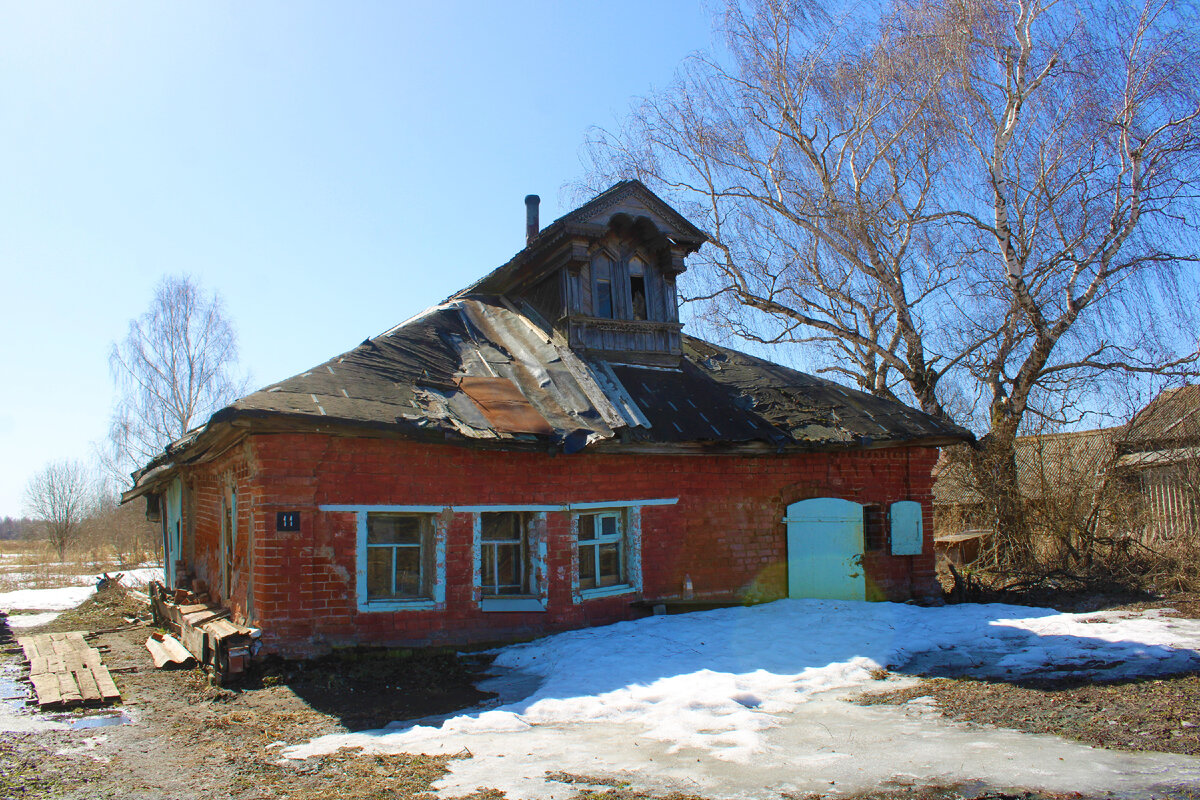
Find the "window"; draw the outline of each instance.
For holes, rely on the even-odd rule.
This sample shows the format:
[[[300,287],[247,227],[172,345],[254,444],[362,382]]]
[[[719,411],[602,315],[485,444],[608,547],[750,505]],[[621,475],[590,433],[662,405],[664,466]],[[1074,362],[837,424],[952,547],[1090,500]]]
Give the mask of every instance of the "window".
[[[641,259],[635,256],[631,258],[628,265],[630,289],[630,295],[632,307],[632,315],[634,320],[648,320],[649,295],[645,264]]]
[[[581,513],[578,518],[579,589],[584,591],[627,584],[625,565],[626,559],[622,512],[609,510],[590,513]]]
[[[482,597],[505,597],[529,595],[534,593],[527,515],[521,512],[486,512],[481,514],[480,525],[481,552],[480,556]]]
[[[429,515],[413,514],[368,513],[366,523],[366,601],[430,599],[432,590],[432,566],[431,525]]]
[[[593,297],[594,315],[598,317],[614,318],[614,307],[612,285],[612,261],[606,257],[601,255],[595,258],[592,265],[594,278]]]

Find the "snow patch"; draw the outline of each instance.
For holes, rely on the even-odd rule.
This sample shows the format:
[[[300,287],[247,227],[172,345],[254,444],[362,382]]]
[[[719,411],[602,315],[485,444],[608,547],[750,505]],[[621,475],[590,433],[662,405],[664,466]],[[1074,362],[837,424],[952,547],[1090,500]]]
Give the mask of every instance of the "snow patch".
[[[896,776],[917,775],[926,780],[984,779],[999,785],[1029,785],[1062,792],[1145,787],[1161,782],[1200,787],[1200,758],[1098,750],[1053,738],[945,722],[927,703],[867,708],[846,703],[842,698],[881,685],[872,675],[882,668],[914,674],[1142,676],[1200,668],[1200,622],[1149,613],[1062,614],[1052,610],[998,605],[965,605],[931,608],[883,603],[787,600],[761,606],[650,618],[556,635],[499,650],[494,666],[520,678],[532,692],[522,699],[505,698],[503,706],[427,724],[323,737],[282,750],[285,758],[302,758],[355,746],[371,752],[473,753],[473,759],[456,760],[437,787],[444,796],[462,795],[484,785],[499,788],[514,798],[548,798],[564,790],[541,777],[547,763],[568,773],[616,775],[642,790],[767,797],[790,791],[845,791],[871,788]]]
[[[0,608],[46,611],[62,611],[76,607],[95,592],[95,586],[69,586],[50,589],[26,589],[0,593]]]

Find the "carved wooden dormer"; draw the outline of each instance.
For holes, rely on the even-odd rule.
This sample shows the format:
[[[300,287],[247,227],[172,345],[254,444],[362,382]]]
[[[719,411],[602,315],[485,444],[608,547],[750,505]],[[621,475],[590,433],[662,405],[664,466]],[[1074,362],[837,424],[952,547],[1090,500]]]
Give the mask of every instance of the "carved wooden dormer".
[[[676,357],[680,355],[680,329],[676,278],[683,271],[686,248],[675,245],[650,217],[621,211],[611,216],[605,229],[584,238],[564,274],[566,286],[565,333],[572,348],[581,351],[616,354],[636,359],[643,355]]]
[[[708,237],[638,181],[623,181],[540,231],[514,259],[459,295],[501,294],[509,301],[533,311],[565,339],[574,350],[625,362],[675,364],[682,353],[676,279],[685,269],[684,258],[699,248]]]

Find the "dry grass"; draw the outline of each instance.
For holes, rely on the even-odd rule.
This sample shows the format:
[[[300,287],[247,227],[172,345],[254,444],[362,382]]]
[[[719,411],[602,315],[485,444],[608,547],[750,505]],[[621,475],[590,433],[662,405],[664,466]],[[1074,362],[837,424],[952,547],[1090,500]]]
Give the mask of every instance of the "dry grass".
[[[22,540],[18,541],[0,541],[0,593],[22,589],[43,589],[74,585],[85,585],[91,583],[94,576],[104,572],[114,573],[126,568],[109,549],[91,549],[87,552],[68,552],[66,561],[59,562],[55,550],[45,540]]]

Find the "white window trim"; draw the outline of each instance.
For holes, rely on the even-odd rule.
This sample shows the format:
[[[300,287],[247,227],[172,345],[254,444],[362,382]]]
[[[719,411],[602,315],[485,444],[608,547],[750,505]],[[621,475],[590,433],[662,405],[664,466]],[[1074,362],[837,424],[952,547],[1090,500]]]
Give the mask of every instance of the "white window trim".
[[[626,583],[617,585],[585,589],[580,588],[578,524],[580,513],[571,513],[570,532],[572,544],[572,596],[575,604],[592,599],[629,594],[640,594],[642,590],[642,537],[641,506],[646,505],[673,505],[677,500],[672,501],[595,503],[573,504],[570,509],[575,512],[596,512],[610,510],[623,510],[623,529],[624,546],[622,555],[626,574]]]
[[[389,612],[443,609],[445,605],[446,575],[446,523],[427,507],[393,507],[355,507],[357,527],[356,546],[356,589],[357,609],[361,612]],[[433,548],[433,573],[431,577],[432,598],[367,600],[367,514],[388,512],[430,514],[430,543]],[[321,510],[333,510],[322,505]]]
[[[544,612],[547,608],[548,586],[548,573],[547,569],[548,547],[545,534],[548,510],[557,510],[562,507],[524,506],[482,506],[473,508],[473,539],[472,543],[473,561],[472,567],[474,596],[478,598],[478,606],[484,612]],[[528,542],[531,574],[530,581],[535,590],[532,596],[500,597],[484,597],[482,583],[482,513],[515,512],[528,514],[526,525],[526,536],[532,530],[540,531],[540,535]]]
[[[642,589],[641,528],[641,507],[677,505],[679,498],[654,498],[649,499],[586,502],[582,503],[509,505],[322,504],[317,507],[321,512],[353,512],[357,519],[356,565],[356,587],[357,607],[360,612],[383,612],[421,610],[444,610],[446,591],[446,544],[448,522],[443,515],[450,513],[473,513],[473,580],[476,597],[480,597],[480,608],[485,611],[545,611],[547,599],[547,544],[544,537],[539,537],[536,554],[545,577],[539,580],[540,597],[481,600],[481,524],[479,514],[483,512],[512,511],[537,512],[544,522],[546,512],[570,512],[611,509],[627,509],[627,584],[588,590],[580,590],[578,576],[578,514],[570,514],[570,534],[572,541],[571,596],[576,606],[583,600],[615,595],[640,593]],[[370,512],[418,513],[435,515],[431,522],[434,548],[433,600],[412,600],[366,601],[366,518]]]

